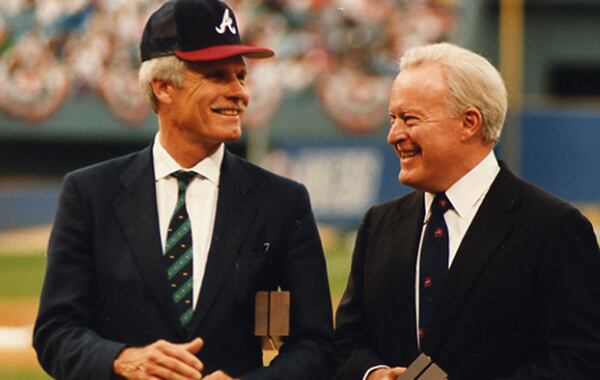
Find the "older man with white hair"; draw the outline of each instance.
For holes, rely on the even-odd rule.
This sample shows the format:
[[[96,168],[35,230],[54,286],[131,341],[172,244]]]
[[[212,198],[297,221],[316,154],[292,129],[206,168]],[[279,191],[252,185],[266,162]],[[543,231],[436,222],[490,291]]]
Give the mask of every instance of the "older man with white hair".
[[[486,59],[475,53],[451,44],[443,43],[414,48],[406,52],[400,63],[400,72],[393,83],[389,106],[390,126],[388,141],[400,160],[399,181],[416,189],[408,195],[371,208],[366,214],[358,233],[348,285],[337,312],[336,339],[342,360],[336,379],[395,380],[420,353],[425,353],[446,372],[450,380],[591,380],[600,378],[600,253],[591,224],[574,207],[515,176],[504,164],[496,159],[493,149],[499,140],[507,109],[507,95],[501,76]]]

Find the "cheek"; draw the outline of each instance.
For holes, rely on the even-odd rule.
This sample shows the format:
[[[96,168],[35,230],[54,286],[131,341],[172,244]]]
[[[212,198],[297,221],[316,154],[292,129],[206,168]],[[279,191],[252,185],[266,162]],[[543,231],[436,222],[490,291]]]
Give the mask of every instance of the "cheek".
[[[448,147],[446,143],[445,144],[443,140],[439,140],[431,140],[426,143],[422,148],[424,153],[424,157],[429,160],[434,161],[440,160],[444,157],[444,153]]]
[[[447,171],[450,168],[457,164],[457,160],[460,156],[460,147],[454,142],[449,139],[440,138],[430,142],[425,151],[424,158],[426,164],[431,168],[443,173]]]
[[[212,118],[216,116],[216,113],[212,112],[209,106],[204,104],[199,103],[195,105],[197,112],[200,116],[202,118],[206,120]]]

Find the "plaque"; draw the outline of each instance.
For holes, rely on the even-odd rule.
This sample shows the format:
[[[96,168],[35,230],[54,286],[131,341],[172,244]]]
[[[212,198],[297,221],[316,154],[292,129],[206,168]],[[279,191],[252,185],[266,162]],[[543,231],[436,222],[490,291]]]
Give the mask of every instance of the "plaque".
[[[399,380],[447,380],[447,374],[436,364],[432,361],[430,357],[422,353],[409,365],[409,366],[405,372],[396,379]]]

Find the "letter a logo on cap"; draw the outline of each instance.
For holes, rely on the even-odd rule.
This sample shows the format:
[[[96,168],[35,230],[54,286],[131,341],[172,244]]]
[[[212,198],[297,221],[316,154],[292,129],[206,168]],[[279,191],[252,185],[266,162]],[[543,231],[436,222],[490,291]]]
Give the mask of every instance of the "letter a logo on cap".
[[[215,30],[220,34],[224,34],[227,28],[232,34],[236,34],[236,30],[234,26],[233,25],[233,20],[230,16],[229,13],[229,9],[225,9],[221,24],[217,27],[215,27]]]

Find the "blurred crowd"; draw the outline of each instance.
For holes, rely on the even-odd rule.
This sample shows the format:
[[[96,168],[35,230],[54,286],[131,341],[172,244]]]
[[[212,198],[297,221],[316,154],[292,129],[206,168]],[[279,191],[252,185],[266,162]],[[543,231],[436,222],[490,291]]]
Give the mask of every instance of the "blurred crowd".
[[[381,116],[381,105],[387,103],[389,82],[397,69],[397,59],[408,47],[449,39],[455,25],[455,6],[452,0],[228,0],[228,4],[235,10],[245,41],[272,47],[277,51],[277,59],[253,65],[249,79],[253,97],[245,124],[251,128],[266,124],[276,112],[285,94],[292,92],[314,91],[327,113],[337,125],[350,132],[366,133],[377,126]],[[69,96],[90,95],[99,97],[118,120],[135,127],[149,113],[137,84],[136,73],[139,62],[138,44],[143,26],[149,13],[165,0],[1,0],[0,5],[0,91],[8,96],[0,96],[0,109],[9,116],[31,122],[40,122],[52,116]]]

